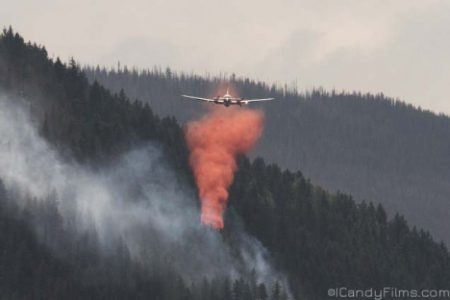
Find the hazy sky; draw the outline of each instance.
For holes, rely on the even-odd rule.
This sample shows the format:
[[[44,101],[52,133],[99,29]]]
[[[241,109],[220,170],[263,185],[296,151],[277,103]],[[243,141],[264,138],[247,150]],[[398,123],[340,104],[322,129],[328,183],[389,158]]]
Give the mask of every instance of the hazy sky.
[[[215,74],[221,72],[234,73],[272,82],[291,84],[296,81],[300,90],[317,86],[366,92],[380,92],[435,111],[450,114],[450,98],[448,88],[450,84],[450,0],[280,0],[276,1],[254,0],[177,0],[93,0],[63,1],[49,0],[31,1],[17,0],[11,1],[1,0],[0,19],[4,26],[11,25],[26,38],[45,45],[50,55],[66,59],[73,55],[81,64],[117,65],[118,59],[123,64],[140,67],[169,66],[176,70]]]

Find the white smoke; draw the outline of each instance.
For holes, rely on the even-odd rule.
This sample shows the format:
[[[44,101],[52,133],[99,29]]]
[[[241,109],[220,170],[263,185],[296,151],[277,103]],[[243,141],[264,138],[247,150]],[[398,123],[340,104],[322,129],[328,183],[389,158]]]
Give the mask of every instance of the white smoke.
[[[269,262],[267,252],[259,242],[242,231],[239,235],[239,259],[234,255],[219,233],[201,225],[199,219],[199,211],[194,191],[185,184],[170,170],[157,146],[151,143],[125,154],[114,164],[104,169],[95,171],[74,163],[65,162],[38,133],[36,125],[21,104],[11,101],[5,96],[0,96],[0,178],[8,191],[13,191],[20,196],[45,201],[49,199],[56,199],[57,206],[65,223],[70,222],[80,232],[95,230],[99,238],[100,248],[106,252],[119,240],[124,243],[132,259],[141,264],[151,266],[167,262],[187,280],[195,281],[205,276],[229,276],[233,278],[255,270],[258,281],[271,285],[275,280],[286,282],[284,278],[277,273]]]

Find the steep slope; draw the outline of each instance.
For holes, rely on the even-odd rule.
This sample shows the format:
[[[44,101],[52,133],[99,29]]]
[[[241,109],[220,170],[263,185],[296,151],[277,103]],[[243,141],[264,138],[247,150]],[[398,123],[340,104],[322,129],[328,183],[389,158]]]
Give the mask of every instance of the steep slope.
[[[85,68],[85,72],[90,80],[96,79],[106,87],[114,91],[122,89],[130,96],[151,104],[156,113],[163,116],[175,116],[181,123],[199,116],[203,110],[200,104],[179,98],[182,93],[203,96],[212,96],[217,87],[230,84],[245,97],[276,97],[277,101],[263,104],[266,115],[265,132],[254,154],[293,171],[300,170],[315,182],[332,191],[341,191],[352,194],[358,201],[367,200],[383,204],[392,217],[397,211],[405,215],[412,224],[430,230],[435,237],[449,242],[450,221],[445,213],[449,210],[450,180],[450,118],[424,111],[380,95],[328,92],[321,90],[300,94],[293,90],[272,87],[248,79],[199,77],[195,75],[177,74],[168,69],[164,72],[158,70],[139,72],[132,70],[107,71],[99,68]]]
[[[283,171],[276,165],[267,165],[261,158],[251,161],[242,156],[239,161],[239,170],[230,192],[230,207],[227,212],[224,231],[219,234],[226,245],[239,244],[239,233],[243,228],[259,240],[268,251],[267,256],[274,261],[278,269],[287,274],[293,296],[298,299],[324,299],[328,289],[340,286],[360,288],[391,286],[401,288],[447,288],[450,281],[450,255],[445,246],[434,241],[428,233],[409,227],[402,216],[388,218],[382,206],[363,203],[357,205],[349,195],[331,194],[312,184],[299,172]],[[25,44],[20,36],[6,30],[0,39],[0,86],[9,93],[28,100],[29,109],[40,124],[42,135],[67,158],[74,157],[84,165],[93,168],[96,174],[104,168],[114,166],[119,155],[131,148],[152,141],[160,145],[180,181],[191,177],[187,162],[187,151],[181,129],[173,119],[160,119],[153,114],[149,106],[130,102],[124,94],[114,95],[98,84],[88,84],[86,79],[74,62],[67,66],[58,61],[49,60],[43,48]],[[91,275],[83,278],[91,287],[90,297],[96,299],[118,294],[117,289],[129,296],[138,291],[141,298],[150,295],[156,299],[268,299],[284,299],[278,284],[268,287],[257,284],[256,280],[234,280],[203,281],[197,288],[188,288],[169,270],[163,274],[148,274],[144,269],[141,281],[129,277],[135,268],[125,263],[126,268],[109,268],[101,263],[98,272],[92,273],[90,256],[81,255],[69,265],[77,271],[74,276]],[[113,261],[126,262],[126,251],[118,246],[119,256],[113,255]],[[104,273],[119,279],[105,284],[97,281]],[[79,243],[77,247],[67,247],[84,253],[83,246],[97,243],[88,236],[89,243]],[[201,245],[202,236],[192,237],[190,247]],[[47,236],[52,237],[59,226],[48,226]],[[153,238],[154,224],[142,227]],[[170,248],[163,248],[161,252],[170,252]],[[43,211],[52,212],[52,205]],[[149,245],[159,243],[156,238]],[[182,257],[189,262],[193,257]],[[122,176],[121,180],[126,181],[128,177]],[[130,197],[135,191],[130,188]],[[207,234],[204,230],[195,233]],[[134,200],[129,199],[131,208]],[[33,207],[32,212],[40,211]],[[254,263],[255,270],[260,266]]]
[[[217,232],[209,231],[200,225],[195,213],[198,209],[187,201],[194,200],[191,193],[185,191],[180,195],[181,187],[190,177],[182,132],[174,120],[155,117],[149,107],[137,102],[132,103],[123,95],[113,95],[97,84],[90,85],[73,61],[68,67],[59,61],[50,61],[44,48],[24,43],[23,38],[10,29],[4,31],[0,38],[0,128],[2,139],[0,146],[1,179],[10,195],[9,202],[14,215],[39,242],[39,247],[17,252],[8,263],[0,266],[6,291],[13,295],[18,288],[17,281],[28,279],[22,272],[9,273],[5,268],[12,264],[20,271],[21,261],[29,263],[29,253],[37,257],[43,252],[49,255],[48,262],[59,263],[67,268],[59,274],[64,286],[56,292],[51,291],[54,273],[52,268],[38,267],[30,278],[30,284],[36,285],[32,297],[27,290],[16,295],[18,299],[43,298],[48,299],[225,299],[255,299],[272,293],[271,288],[258,278],[261,272],[250,270],[254,251],[259,253],[261,246],[241,229],[230,232],[227,241]],[[0,243],[5,244],[4,249],[20,248],[13,240],[0,238]],[[285,295],[284,287],[275,289],[278,296]],[[239,251],[245,251],[245,261],[240,260]],[[28,236],[18,237],[19,242],[26,243]],[[221,261],[223,254],[230,254],[226,258],[232,261]],[[164,197],[146,198],[151,193]],[[174,224],[168,225],[167,212]],[[259,257],[259,263],[266,263],[265,258]],[[219,267],[227,268],[218,275]],[[14,231],[13,225],[5,228]],[[118,206],[121,200],[128,201]],[[34,263],[24,267],[32,268]]]

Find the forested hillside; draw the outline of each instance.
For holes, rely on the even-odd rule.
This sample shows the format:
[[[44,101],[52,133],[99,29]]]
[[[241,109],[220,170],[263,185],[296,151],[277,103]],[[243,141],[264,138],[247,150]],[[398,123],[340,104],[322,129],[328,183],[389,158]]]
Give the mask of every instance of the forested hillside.
[[[450,120],[447,116],[433,114],[381,95],[339,92],[329,92],[319,89],[300,94],[294,89],[271,86],[247,78],[198,76],[191,74],[178,74],[170,70],[153,70],[140,72],[125,68],[118,70],[108,70],[88,67],[84,70],[90,80],[97,80],[106,87],[117,92],[122,88],[129,97],[151,104],[153,110],[160,116],[175,116],[182,124],[189,119],[197,118],[203,111],[202,104],[181,98],[181,94],[204,96],[216,96],[213,92],[220,86],[230,85],[244,97],[274,97],[278,100],[263,105],[266,115],[265,132],[254,154],[291,171],[300,170],[314,182],[331,191],[340,191],[352,194],[357,201],[365,200],[383,204],[391,217],[397,212],[405,215],[412,224],[430,230],[436,238],[449,242],[450,222],[446,213],[450,208],[450,154]]]
[[[225,229],[219,233],[196,227],[191,232],[175,226],[168,236],[158,235],[155,223],[142,221],[137,229],[143,229],[142,241],[146,260],[134,260],[130,255],[134,248],[118,239],[105,251],[101,250],[105,232],[80,233],[62,218],[66,215],[56,199],[40,202],[35,199],[18,200],[19,194],[2,187],[0,222],[1,227],[0,294],[9,299],[272,299],[285,299],[289,293],[296,299],[326,299],[327,289],[342,286],[361,288],[390,286],[401,288],[447,288],[450,281],[450,255],[444,244],[438,243],[426,232],[410,227],[402,216],[387,217],[382,206],[364,202],[356,203],[350,196],[339,193],[329,193],[311,183],[298,171],[284,171],[274,164],[267,164],[260,158],[253,160],[241,156],[237,175],[230,191],[230,206],[225,217]],[[120,156],[135,148],[152,142],[164,154],[156,159],[159,166],[164,160],[175,175],[169,181],[153,177],[168,176],[158,168],[150,169],[150,174],[141,171],[141,165],[125,176],[120,173],[116,185],[126,182],[141,182],[140,171],[144,174],[143,178],[154,183],[141,189],[132,185],[123,199],[130,204],[121,208],[122,212],[137,207],[135,195],[165,188],[178,190],[178,186],[187,185],[194,191],[192,175],[187,162],[187,152],[182,129],[173,118],[160,118],[153,113],[153,104],[131,101],[125,93],[113,94],[96,82],[90,83],[73,60],[68,64],[49,59],[45,48],[24,42],[23,38],[9,29],[0,36],[0,91],[18,102],[24,100],[41,135],[63,158],[56,170],[77,164],[77,168],[89,168],[96,175],[103,170],[115,177],[114,168]],[[194,263],[198,257],[185,255],[194,252],[212,241],[229,249],[239,263],[240,250],[257,239],[267,251],[267,260],[273,262],[276,270],[287,276],[289,288],[276,281],[268,285],[257,281],[258,263],[253,263],[254,271],[239,277],[209,277],[202,264],[188,270],[178,269],[171,262]],[[190,194],[186,192],[178,203],[175,196],[164,202],[174,202],[169,208],[177,213],[172,219],[185,219],[191,210],[183,210]],[[210,83],[202,79],[192,78],[187,81],[199,85],[185,92],[205,92]],[[265,87],[248,83],[248,90],[241,92],[260,96]],[[171,90],[172,75],[158,77],[169,85],[160,91]],[[174,252],[167,245],[183,246],[176,256],[163,257]],[[88,200],[95,204],[98,190],[89,190]],[[213,269],[217,262],[212,257],[205,257],[207,266]],[[38,180],[50,180],[52,174],[43,171]],[[158,261],[158,268],[154,269],[146,261]],[[41,151],[38,163],[49,156]],[[180,86],[170,93],[177,94],[185,88]],[[186,103],[176,108],[182,110],[192,104]],[[261,150],[270,146],[266,141],[260,145]],[[342,165],[342,175],[351,171]],[[162,254],[163,261],[153,257]],[[28,149],[34,145],[27,139]],[[248,233],[243,244],[241,236]],[[131,231],[131,237],[141,231]],[[2,146],[2,150],[15,145]],[[272,122],[268,113],[267,123]],[[59,197],[55,192],[50,198]],[[78,191],[71,189],[69,195]]]

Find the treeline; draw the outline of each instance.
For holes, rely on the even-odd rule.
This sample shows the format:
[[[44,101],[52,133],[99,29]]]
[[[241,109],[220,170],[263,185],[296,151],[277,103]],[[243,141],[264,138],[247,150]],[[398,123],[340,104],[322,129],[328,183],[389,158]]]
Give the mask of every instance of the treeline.
[[[297,295],[302,291],[313,299],[325,299],[328,288],[344,286],[355,288],[381,288],[385,286],[394,286],[412,289],[430,287],[436,288],[448,286],[450,261],[448,250],[443,243],[437,244],[428,232],[409,227],[405,219],[397,214],[389,220],[382,206],[364,202],[358,204],[349,196],[340,193],[331,195],[320,188],[312,185],[298,172],[281,171],[277,165],[266,165],[262,159],[257,159],[252,162],[242,158],[230,195],[231,206],[239,212],[245,222],[250,233],[259,238],[270,251],[282,268],[287,271]]]
[[[349,196],[340,193],[331,194],[312,184],[299,172],[283,171],[277,165],[267,164],[261,159],[250,160],[241,156],[235,181],[230,191],[230,206],[225,219],[226,225],[223,234],[225,240],[232,239],[236,216],[240,217],[246,229],[258,239],[269,251],[278,268],[287,274],[293,296],[297,299],[324,299],[328,289],[340,286],[360,288],[390,286],[401,288],[447,288],[450,281],[450,255],[444,244],[435,242],[427,232],[410,227],[401,215],[389,219],[382,206],[363,202],[358,204]],[[113,94],[97,83],[90,84],[73,59],[68,65],[49,59],[44,48],[24,43],[23,38],[6,29],[0,39],[0,86],[9,92],[29,99],[31,109],[41,120],[42,134],[63,153],[88,165],[106,164],[122,152],[145,141],[156,141],[161,145],[168,159],[181,176],[193,182],[187,162],[187,151],[181,128],[173,118],[161,119],[155,115],[149,105],[130,100],[124,93]],[[56,266],[38,272],[41,281],[51,282],[60,265],[63,273],[56,273],[58,278],[67,278],[66,289],[59,294],[72,293],[70,287],[77,290],[80,284],[86,298],[101,299],[116,295],[126,298],[177,299],[284,299],[286,295],[277,284],[268,287],[246,279],[234,281],[228,279],[206,280],[196,286],[187,285],[174,274],[151,275],[127,263],[129,272],[116,267],[111,270],[100,267],[98,273],[107,272],[119,278],[133,272],[145,275],[129,280],[98,282],[92,279],[83,282],[81,274],[92,264],[84,264],[80,261],[54,257],[43,245],[38,245],[42,255],[35,249],[36,258],[27,262],[33,266],[49,261]],[[6,257],[19,266],[19,261],[27,252],[17,251],[16,255]],[[17,287],[9,284],[1,288],[12,297]],[[11,250],[19,246],[8,239],[1,239],[0,243],[8,243]],[[8,273],[1,271],[4,275],[20,279],[23,273]],[[2,233],[16,235],[14,225]],[[35,289],[43,289],[42,294],[51,295],[42,284]],[[255,87],[261,94],[254,93],[249,95],[261,96],[265,89]],[[22,294],[22,299],[33,298],[33,294]],[[31,290],[26,287],[18,291],[26,293]],[[31,240],[34,235],[28,234],[24,239]],[[80,243],[79,250],[82,254],[84,243]],[[36,279],[31,279],[29,284],[36,284]],[[198,79],[200,87],[204,79]]]
[[[203,112],[201,104],[181,98],[181,93],[202,96],[215,96],[219,87],[229,86],[243,97],[275,97],[277,100],[252,107],[264,107],[266,118],[264,133],[254,152],[254,157],[260,156],[269,162],[294,171],[300,170],[314,182],[331,191],[341,191],[352,194],[358,202],[363,200],[381,203],[392,217],[398,212],[406,216],[412,224],[431,231],[437,239],[449,242],[450,221],[444,212],[450,209],[448,198],[450,191],[450,120],[448,116],[431,113],[380,94],[375,95],[369,94],[328,91],[319,88],[301,93],[295,87],[272,85],[250,79],[234,76],[200,76],[193,74],[178,73],[169,69],[142,70],[122,68],[118,70],[87,66],[83,69],[90,81],[96,80],[114,93],[123,89],[128,96],[150,104],[155,113],[161,116],[175,116],[180,123],[199,117]]]

